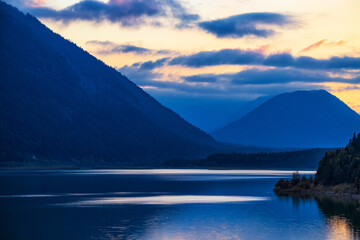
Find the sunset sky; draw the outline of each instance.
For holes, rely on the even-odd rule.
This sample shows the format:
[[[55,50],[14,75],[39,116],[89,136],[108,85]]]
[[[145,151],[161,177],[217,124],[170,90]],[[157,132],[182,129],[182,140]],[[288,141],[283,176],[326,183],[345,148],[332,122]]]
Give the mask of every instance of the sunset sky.
[[[75,43],[109,65],[117,69],[164,104],[172,108],[197,126],[203,124],[206,118],[225,117],[244,102],[263,96],[298,90],[325,89],[341,99],[356,111],[360,113],[360,0],[354,0],[220,0],[111,0],[99,1],[53,0],[5,0],[9,3],[37,17],[49,28]],[[211,130],[216,124],[203,125],[204,130]]]

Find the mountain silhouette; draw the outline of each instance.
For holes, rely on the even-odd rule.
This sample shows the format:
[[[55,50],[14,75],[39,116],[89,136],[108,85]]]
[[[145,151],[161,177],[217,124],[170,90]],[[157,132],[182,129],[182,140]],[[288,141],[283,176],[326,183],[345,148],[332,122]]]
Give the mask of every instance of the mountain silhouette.
[[[281,94],[272,98],[255,109],[243,117],[220,129],[214,132],[213,135],[217,140],[226,142],[267,147],[290,148],[335,147],[345,146],[348,142],[349,138],[355,132],[360,132],[360,116],[339,99],[324,90],[316,90],[312,91],[300,91]]]
[[[82,162],[111,163],[131,163],[135,161],[152,161],[177,157],[193,157],[209,153],[215,141],[212,137],[185,121],[177,114],[162,105],[124,76],[64,38],[53,32],[31,15],[22,13],[10,5],[0,2],[0,103],[1,110],[0,121],[0,161],[33,161],[56,160],[77,163]]]

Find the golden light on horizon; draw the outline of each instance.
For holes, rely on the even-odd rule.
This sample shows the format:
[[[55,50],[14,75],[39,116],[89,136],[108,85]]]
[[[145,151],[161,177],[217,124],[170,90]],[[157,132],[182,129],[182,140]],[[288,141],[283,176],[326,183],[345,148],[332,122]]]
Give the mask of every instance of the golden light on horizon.
[[[327,83],[325,86],[330,87],[329,92],[337,97],[355,111],[360,114],[360,84],[356,84],[352,85],[353,84],[337,83]]]
[[[110,66],[118,68],[140,62],[153,61],[165,57],[172,57],[195,54],[201,51],[217,51],[223,49],[238,49],[254,51],[260,51],[265,55],[277,53],[288,53],[295,57],[307,56],[321,60],[328,59],[332,57],[360,57],[360,32],[355,30],[357,24],[360,20],[360,1],[354,0],[320,0],[316,1],[306,0],[297,2],[280,0],[275,3],[264,0],[241,1],[225,0],[221,2],[214,0],[186,0],[182,3],[190,13],[200,14],[200,21],[209,21],[246,13],[271,12],[290,16],[293,23],[288,26],[273,26],[274,35],[266,37],[260,37],[248,36],[240,38],[221,38],[209,33],[198,27],[186,28],[179,29],[172,25],[172,20],[166,21],[160,16],[160,26],[148,24],[132,26],[123,26],[118,23],[106,20],[98,22],[76,20],[65,24],[55,20],[39,19],[51,29],[74,42]],[[218,65],[195,68],[180,66],[163,66],[152,71],[158,75],[156,81],[170,81],[179,82],[180,77],[203,74],[231,74],[250,68],[262,69],[267,67],[260,66]],[[314,84],[315,89],[324,88],[342,100],[358,113],[360,112],[360,85],[335,83]],[[154,54],[114,53],[100,54],[86,42],[95,41],[109,41],[119,45],[128,44],[153,50],[168,50],[169,54],[160,55]],[[61,0],[49,1],[38,0],[32,3],[62,9],[79,1],[73,0],[59,1]],[[331,76],[346,77],[349,72],[343,71],[324,70]],[[306,90],[310,88],[304,81],[303,85]],[[278,93],[284,92],[284,88],[279,88]],[[152,90],[151,86],[145,87]],[[107,4],[107,0],[101,1]]]

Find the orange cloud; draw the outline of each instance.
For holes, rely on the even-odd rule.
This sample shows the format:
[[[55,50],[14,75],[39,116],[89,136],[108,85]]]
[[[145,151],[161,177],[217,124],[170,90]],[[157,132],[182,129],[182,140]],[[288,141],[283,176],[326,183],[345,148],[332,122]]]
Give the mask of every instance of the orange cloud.
[[[306,52],[319,47],[322,46],[330,47],[333,46],[339,46],[345,44],[345,42],[344,40],[328,42],[329,43],[325,42],[328,40],[326,39],[322,39],[324,40],[321,40],[315,43],[310,45],[299,52]]]
[[[305,52],[310,50],[314,48],[317,48],[321,45],[326,41],[326,39],[322,39],[324,40],[321,40],[315,43],[310,45],[310,46],[307,47],[302,50],[301,51],[301,52]]]

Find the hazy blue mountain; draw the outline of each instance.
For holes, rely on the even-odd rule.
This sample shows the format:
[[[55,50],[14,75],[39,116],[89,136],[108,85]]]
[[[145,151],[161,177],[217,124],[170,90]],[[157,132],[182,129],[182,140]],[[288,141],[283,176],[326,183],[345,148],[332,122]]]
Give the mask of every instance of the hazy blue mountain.
[[[233,99],[222,99],[202,97],[192,97],[179,96],[175,94],[171,96],[159,94],[160,95],[155,96],[158,101],[181,115],[185,120],[194,125],[207,132],[211,132],[224,126],[229,123],[228,118],[231,115],[237,110],[240,104],[241,106],[245,103],[241,100]]]
[[[271,96],[261,96],[252,101],[251,101],[245,103],[241,106],[224,121],[221,127],[223,127],[241,118],[255,109],[273,97]]]
[[[348,142],[348,138],[355,132],[360,132],[360,116],[337,98],[326,91],[321,90],[315,91],[300,91],[282,94],[274,97],[243,117],[232,123],[214,132],[213,135],[217,140],[241,144],[269,147],[277,147],[282,148],[286,147],[295,148],[326,147],[334,147],[345,146]]]
[[[170,109],[166,108],[124,76],[77,46],[54,33],[30,15],[25,15],[9,5],[0,1],[0,105],[1,109],[0,122],[0,161],[45,160],[59,159],[73,162],[86,161],[101,163],[117,162],[131,162],[137,160],[150,161],[175,157],[192,157],[209,152],[209,147],[215,143],[213,138],[184,120]]]

